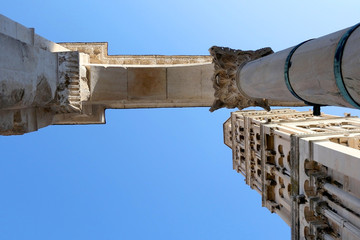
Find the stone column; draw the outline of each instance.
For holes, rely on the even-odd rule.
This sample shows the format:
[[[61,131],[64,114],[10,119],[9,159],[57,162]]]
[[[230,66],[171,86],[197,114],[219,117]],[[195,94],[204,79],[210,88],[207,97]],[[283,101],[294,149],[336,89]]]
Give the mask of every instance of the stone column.
[[[256,59],[244,59],[243,54],[248,55],[248,51],[233,50],[224,48],[212,47],[210,51],[216,63],[216,67],[227,74],[220,74],[218,70],[216,77],[219,87],[217,99],[227,106],[236,106],[242,108],[249,106],[261,106],[268,110],[271,105],[291,106],[304,104],[309,105],[327,105],[360,108],[360,30],[358,25],[319,38],[306,41],[296,46],[266,56],[262,55]],[[237,53],[237,57],[230,60],[237,66],[235,71],[227,61]],[[226,92],[230,85],[235,89],[231,92]],[[256,51],[260,54],[265,49]],[[229,101],[229,98],[237,101]]]

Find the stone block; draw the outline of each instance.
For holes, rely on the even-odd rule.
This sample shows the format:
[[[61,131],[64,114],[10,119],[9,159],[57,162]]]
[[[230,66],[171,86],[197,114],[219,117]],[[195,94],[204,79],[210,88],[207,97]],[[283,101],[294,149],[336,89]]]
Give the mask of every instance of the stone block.
[[[32,28],[27,28],[22,25],[18,23],[16,23],[16,39],[17,39],[25,43],[32,45],[34,44],[34,29]]]
[[[13,38],[16,38],[16,22],[15,22],[4,16],[0,14],[0,33],[2,33]]]
[[[160,67],[155,68],[128,68],[128,99],[144,99],[159,100],[166,99],[166,68]]]
[[[34,29],[30,28],[28,28],[0,14],[0,33],[4,33],[3,34],[11,37],[28,44],[32,45],[34,42]]]
[[[127,94],[127,69],[122,67],[116,67],[94,66],[89,66],[89,70],[91,74],[90,77],[91,101],[96,102],[107,101],[111,101],[122,100],[127,99],[128,95]]]
[[[171,99],[201,99],[201,92],[199,91],[201,88],[201,66],[187,66],[185,67],[171,67],[167,68],[167,76],[168,86],[167,84],[168,98]]]
[[[201,95],[202,99],[213,100],[214,100],[214,95],[215,89],[214,91],[212,80],[211,81],[214,70],[214,68],[213,64],[208,64],[201,66]]]

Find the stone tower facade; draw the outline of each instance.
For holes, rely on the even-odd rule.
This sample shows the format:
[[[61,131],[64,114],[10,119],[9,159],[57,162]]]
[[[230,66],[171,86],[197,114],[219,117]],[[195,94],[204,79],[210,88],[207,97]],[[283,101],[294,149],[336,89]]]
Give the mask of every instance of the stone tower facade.
[[[262,197],[262,206],[267,208],[273,213],[277,213],[292,229],[292,239],[360,239],[360,175],[358,171],[360,167],[360,118],[350,116],[340,117],[322,114],[318,117],[314,117],[311,111],[303,112],[287,109],[269,111],[244,111],[233,112],[228,120],[224,124],[224,143],[232,149],[233,157],[233,169],[242,174],[250,188],[256,190]]]

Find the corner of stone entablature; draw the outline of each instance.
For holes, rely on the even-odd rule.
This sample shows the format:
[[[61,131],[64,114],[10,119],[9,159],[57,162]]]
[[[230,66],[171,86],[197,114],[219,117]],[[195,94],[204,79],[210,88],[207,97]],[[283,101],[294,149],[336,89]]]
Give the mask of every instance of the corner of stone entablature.
[[[108,64],[107,58],[108,56],[108,43],[106,42],[65,42],[63,43],[57,43],[60,45],[72,51],[76,51],[89,55],[89,63],[94,64]]]
[[[58,74],[57,87],[54,100],[51,105],[51,107],[55,113],[81,113],[83,100],[84,101],[88,100],[90,96],[89,84],[89,80],[87,76],[87,70],[84,64],[87,64],[89,60],[89,56],[87,54],[81,53],[77,51],[71,51],[69,52],[58,52]]]
[[[146,66],[153,65],[161,66],[159,65],[179,65],[202,64],[206,64],[211,63],[212,59],[210,55],[155,55],[157,54],[145,55],[108,55],[108,42],[67,42],[65,43],[57,43],[60,45],[72,51],[77,51],[89,55],[89,63],[92,64],[120,65],[132,65],[137,66],[142,65]]]

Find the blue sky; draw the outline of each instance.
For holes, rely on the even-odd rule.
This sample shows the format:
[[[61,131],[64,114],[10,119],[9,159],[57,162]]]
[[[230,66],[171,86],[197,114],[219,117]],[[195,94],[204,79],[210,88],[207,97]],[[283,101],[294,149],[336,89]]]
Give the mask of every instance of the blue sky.
[[[290,239],[290,228],[276,215],[261,207],[261,196],[244,184],[244,178],[232,170],[231,150],[223,144],[222,123],[229,117],[231,110],[221,110],[210,114],[207,108],[106,110],[107,124],[83,126],[51,126],[23,136],[0,137],[1,154],[0,165],[0,240],[44,239],[158,239]],[[108,41],[110,54],[208,55],[207,51],[213,44],[241,49],[254,49],[270,46],[276,51],[295,45],[307,39],[321,36],[353,25],[360,22],[360,1],[354,1],[247,1],[126,1],[10,1],[4,0],[1,5],[0,13],[28,27],[34,27],[37,33],[55,42]],[[340,115],[345,111],[359,116],[359,110],[336,108],[324,108],[325,112]]]

